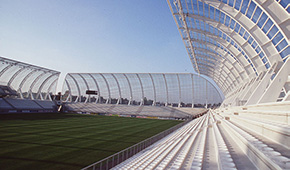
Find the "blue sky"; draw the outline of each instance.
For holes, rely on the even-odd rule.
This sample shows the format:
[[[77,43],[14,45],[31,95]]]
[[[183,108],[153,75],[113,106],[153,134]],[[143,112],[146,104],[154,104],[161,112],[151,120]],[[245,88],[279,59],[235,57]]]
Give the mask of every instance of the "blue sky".
[[[0,0],[0,9],[1,13],[0,18],[1,23],[0,32],[0,55],[9,58],[53,69],[63,73],[72,72],[192,72],[193,69],[180,36],[176,25],[165,0],[146,0],[141,1],[125,0],[108,0],[104,1],[98,0]]]

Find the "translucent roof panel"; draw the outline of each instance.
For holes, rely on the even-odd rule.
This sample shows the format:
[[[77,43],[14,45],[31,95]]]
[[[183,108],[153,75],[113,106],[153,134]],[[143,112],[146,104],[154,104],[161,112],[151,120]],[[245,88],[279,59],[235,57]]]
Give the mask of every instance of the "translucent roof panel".
[[[290,53],[289,48],[289,33],[285,26],[289,25],[289,2],[280,0],[267,3],[262,6],[255,1],[245,0],[236,0],[230,1],[226,0],[214,1],[205,1],[193,0],[189,1],[183,0],[167,0],[174,19],[179,29],[195,71],[201,74],[209,75],[218,82],[220,87],[222,86],[226,89],[235,88],[236,80],[244,80],[248,81],[271,68],[276,62],[284,62],[288,58]],[[226,78],[222,81],[216,80],[222,77],[219,73],[224,69],[230,78]],[[209,51],[209,53],[203,53],[198,49],[203,49]]]
[[[0,85],[8,86],[13,89],[17,91],[18,97],[22,98],[39,99],[43,100],[46,99],[50,99],[48,94],[56,94],[56,87],[57,81],[59,77],[60,72],[45,68],[25,63],[17,61],[2,57],[0,57]]]
[[[171,104],[179,104],[183,103],[188,104],[203,104],[207,103],[216,104],[221,103],[224,98],[221,92],[217,89],[215,84],[204,77],[196,74],[182,73],[70,73],[66,76],[62,92],[64,93],[68,92],[69,94],[65,95],[65,101],[78,102],[112,103],[119,100],[119,104],[131,104],[135,105],[150,104],[154,105],[157,104],[162,104],[166,105]],[[85,93],[88,90],[93,90],[85,83],[91,81],[91,77],[87,75],[92,75],[92,77],[103,77],[103,79],[95,79],[99,87],[97,96],[92,96]],[[115,83],[108,83],[114,79],[112,78],[116,76]],[[109,82],[105,85],[100,85],[105,82]],[[92,97],[96,98],[98,100],[91,100]],[[210,67],[209,65],[204,67]],[[127,94],[124,93],[126,90]]]

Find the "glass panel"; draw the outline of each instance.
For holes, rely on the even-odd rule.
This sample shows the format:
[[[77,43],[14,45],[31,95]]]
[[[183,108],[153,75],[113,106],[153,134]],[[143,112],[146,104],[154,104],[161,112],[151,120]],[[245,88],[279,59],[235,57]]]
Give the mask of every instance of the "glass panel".
[[[277,33],[278,29],[275,25],[274,25],[270,31],[269,31],[268,35],[267,35],[269,39],[273,39],[271,38]]]
[[[215,20],[219,22],[220,11],[218,10],[216,10],[215,16]]]
[[[226,35],[224,33],[222,37],[225,41],[226,39]]]
[[[242,26],[239,33],[242,37],[244,33],[245,31],[245,30]]]
[[[253,48],[255,49],[257,46],[257,44],[255,40],[252,45]]]
[[[265,13],[263,13],[257,25],[261,28],[264,24],[268,17]]]
[[[231,41],[231,44],[234,45],[234,41]]]
[[[256,4],[252,1],[250,4],[249,8],[246,15],[248,18],[252,18],[251,17],[256,6]]]
[[[262,11],[259,7],[257,7],[252,19],[253,22],[256,23]]]
[[[262,51],[259,55],[260,58],[263,58],[265,56],[263,52]]]
[[[234,29],[235,24],[236,22],[232,19],[231,21],[230,28]]]
[[[210,18],[213,19],[214,19],[214,9],[215,11],[214,7],[210,6]]]
[[[251,36],[248,40],[249,44],[252,44],[253,40],[253,38]]]
[[[194,14],[197,15],[198,15],[197,1],[195,0],[191,1],[193,2],[193,6]]]
[[[258,53],[261,51],[261,48],[258,46],[255,51]]]
[[[226,16],[226,20],[225,25],[228,26],[229,26],[230,18],[229,16]]]
[[[265,56],[262,60],[264,64],[268,61],[266,57]]]
[[[196,28],[199,29],[200,29],[200,27],[199,20],[196,20]]]
[[[272,41],[275,46],[283,37],[281,33],[282,32],[279,32]]]
[[[249,36],[249,33],[247,31],[244,36],[244,39],[247,40]]]
[[[284,51],[280,53],[281,57],[283,58],[287,57],[290,53],[290,47],[288,46]]]
[[[228,5],[232,7],[233,7],[234,0],[229,0],[229,1]]]
[[[219,33],[219,35],[221,38],[223,34],[220,30]]]
[[[208,31],[209,33],[210,27],[207,23],[206,26],[206,31]]]
[[[239,10],[240,9],[241,1],[242,0],[236,0],[235,7],[235,9]]]
[[[281,0],[280,3],[285,9],[290,2],[289,0]]]
[[[220,22],[223,23],[224,23],[225,15],[223,12],[220,12]]]
[[[286,47],[288,45],[285,39],[277,46],[276,47],[277,50],[280,51]]]
[[[267,33],[270,28],[273,24],[272,20],[270,18],[265,25],[262,30],[263,30],[264,33]]]
[[[199,7],[199,14],[200,16],[204,16],[203,7],[203,3],[198,1]]]
[[[209,6],[209,5],[205,3],[204,4],[204,16],[208,18],[209,17],[208,13],[209,9],[208,10]]]
[[[244,15],[245,13],[245,12],[249,3],[249,0],[244,0],[242,5],[241,7],[241,11]]]
[[[239,33],[238,32],[240,28],[240,25],[237,23],[235,28],[235,32]]]

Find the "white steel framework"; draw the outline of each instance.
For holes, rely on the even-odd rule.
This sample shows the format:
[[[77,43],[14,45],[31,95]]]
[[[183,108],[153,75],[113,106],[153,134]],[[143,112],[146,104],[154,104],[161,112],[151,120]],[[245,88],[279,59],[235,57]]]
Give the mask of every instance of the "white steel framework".
[[[225,97],[224,106],[247,105],[267,102],[286,101],[289,97],[289,72],[287,63],[290,52],[289,42],[290,34],[289,27],[290,23],[289,6],[289,1],[280,0],[278,1],[270,0],[271,1],[260,0],[167,0],[169,6],[183,40],[191,61],[196,72],[200,74],[206,75],[214,80],[224,93]],[[271,96],[268,95],[272,89],[268,86],[275,87],[275,93]]]
[[[24,99],[30,99],[51,100],[51,95],[56,93],[57,82],[59,77],[60,72],[29,64],[17,61],[2,57],[0,57],[0,85],[8,86],[17,91],[19,98]]]
[[[192,104],[199,104],[203,105],[212,104],[217,104],[223,102],[223,96],[213,83],[204,77],[196,74],[182,73],[68,73],[66,77],[62,92],[64,96],[63,100],[73,102],[88,102],[103,103],[145,105],[175,105],[179,107],[182,106],[195,106]],[[94,96],[86,94],[86,90],[94,90],[98,91],[98,95]]]

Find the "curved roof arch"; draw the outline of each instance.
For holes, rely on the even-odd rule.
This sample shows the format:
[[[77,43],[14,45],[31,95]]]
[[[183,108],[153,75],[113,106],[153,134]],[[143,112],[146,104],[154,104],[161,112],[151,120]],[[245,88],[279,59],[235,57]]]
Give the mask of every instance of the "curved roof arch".
[[[150,105],[155,105],[156,103],[171,104],[200,104],[208,103],[215,104],[223,102],[224,97],[220,90],[216,86],[215,84],[204,76],[199,75],[195,73],[191,74],[192,73],[68,73],[65,78],[65,82],[63,88],[64,100],[74,102],[89,102],[104,103],[129,104],[138,104],[143,105],[145,101],[151,101]],[[96,88],[93,81],[92,77],[96,78],[101,76],[106,85],[103,85]],[[86,94],[86,90],[98,90],[97,96],[91,96]],[[100,80],[98,83],[102,83]]]
[[[47,99],[51,100],[50,94],[55,93],[58,79],[60,74],[60,72],[45,68],[25,63],[17,61],[2,57],[0,57],[0,85],[4,85],[16,90],[20,98],[27,98],[34,99],[47,100]]]
[[[171,11],[185,45],[194,68],[196,72],[209,76],[214,80],[223,91],[225,95],[229,94],[234,91],[238,91],[244,87],[247,83],[263,74],[272,67],[276,67],[277,63],[286,61],[290,54],[289,39],[289,26],[290,22],[289,15],[289,3],[286,5],[280,1],[248,0],[216,0],[212,1],[206,0],[167,0]],[[217,53],[223,57],[219,57],[215,52],[223,50],[229,54],[223,55],[222,51]],[[206,46],[202,51],[199,46]],[[202,53],[206,50],[210,51],[207,53]],[[226,63],[224,59],[232,62]]]

